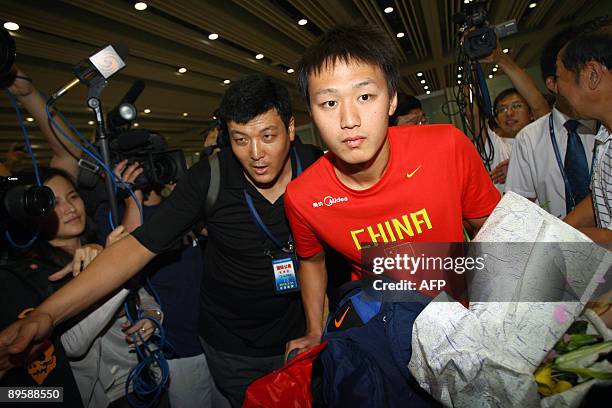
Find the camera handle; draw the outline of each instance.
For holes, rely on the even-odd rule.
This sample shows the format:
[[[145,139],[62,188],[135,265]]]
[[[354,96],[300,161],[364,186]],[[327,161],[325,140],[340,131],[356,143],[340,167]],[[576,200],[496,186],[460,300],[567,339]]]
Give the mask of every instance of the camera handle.
[[[88,90],[87,103],[88,107],[92,109],[95,115],[96,129],[96,138],[99,143],[102,155],[102,159],[106,168],[112,172],[110,157],[110,152],[109,141],[106,134],[104,119],[101,106],[100,95],[102,91],[106,86],[108,82],[104,78],[100,77],[95,79],[90,82]],[[113,180],[114,174],[106,174],[105,180],[107,195],[111,212],[112,221],[114,226],[118,226],[119,222],[118,209]]]
[[[476,71],[478,82],[480,88],[481,104],[481,108],[487,118],[490,118],[494,116],[492,105],[488,88],[482,68],[480,63],[476,61]]]

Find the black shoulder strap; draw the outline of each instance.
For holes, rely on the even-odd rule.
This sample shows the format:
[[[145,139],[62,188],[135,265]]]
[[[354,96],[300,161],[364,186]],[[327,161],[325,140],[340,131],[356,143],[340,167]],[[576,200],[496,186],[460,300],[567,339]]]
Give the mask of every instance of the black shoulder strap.
[[[216,152],[208,156],[208,159],[210,167],[210,181],[205,204],[205,210],[207,217],[210,213],[217,200],[219,194],[220,188],[220,166],[219,162],[218,153]]]

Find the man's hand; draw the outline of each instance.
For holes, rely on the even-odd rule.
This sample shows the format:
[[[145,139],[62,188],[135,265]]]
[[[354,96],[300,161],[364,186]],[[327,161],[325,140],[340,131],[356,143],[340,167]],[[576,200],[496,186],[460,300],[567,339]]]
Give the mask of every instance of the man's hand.
[[[125,183],[131,186],[137,178],[144,170],[140,164],[141,163],[136,162],[128,166],[128,160],[123,160],[116,165],[113,170],[116,175],[124,180]],[[141,190],[137,190],[133,192],[141,203],[143,199],[143,194]],[[126,200],[126,204],[133,199],[129,196]]]
[[[141,345],[142,341],[146,341],[152,336],[156,329],[155,324],[151,320],[147,319],[142,319],[131,325],[129,321],[122,324],[122,329],[126,336],[126,340],[132,347],[134,343]]]
[[[106,239],[106,243],[105,247],[108,247],[112,245],[125,237],[130,234],[129,233],[122,224],[116,228],[108,235]]]
[[[54,281],[60,280],[70,273],[72,273],[75,277],[83,271],[103,249],[103,247],[97,244],[88,244],[76,250],[72,261],[59,271],[49,276],[47,280]]]
[[[45,341],[51,333],[53,328],[53,322],[51,316],[47,314],[34,311],[22,319],[15,322],[0,333],[0,373],[18,365],[22,364],[30,358],[38,354]]]
[[[503,55],[505,55],[502,50],[499,41],[497,41],[496,47],[492,52],[491,54],[485,57],[480,59],[479,62],[481,63],[498,64]]]
[[[17,67],[17,76],[12,85],[7,89],[16,97],[25,97],[30,95],[34,90],[34,88],[31,81],[19,77],[26,77],[28,76]]]
[[[285,361],[286,363],[289,353],[295,349],[298,349],[298,354],[305,351],[320,344],[322,335],[317,333],[312,333],[310,334],[306,334],[306,336],[296,339],[290,341],[286,344]]]
[[[509,160],[505,160],[501,162],[490,172],[490,176],[494,184],[501,184],[505,183],[508,170],[508,168]]]

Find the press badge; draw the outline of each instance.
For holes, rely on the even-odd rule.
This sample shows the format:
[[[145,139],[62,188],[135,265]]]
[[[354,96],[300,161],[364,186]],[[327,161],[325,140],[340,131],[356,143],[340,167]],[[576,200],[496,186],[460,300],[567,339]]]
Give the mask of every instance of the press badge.
[[[275,277],[275,293],[283,293],[297,291],[300,289],[296,275],[296,264],[292,257],[284,257],[286,258],[272,259],[272,265]]]

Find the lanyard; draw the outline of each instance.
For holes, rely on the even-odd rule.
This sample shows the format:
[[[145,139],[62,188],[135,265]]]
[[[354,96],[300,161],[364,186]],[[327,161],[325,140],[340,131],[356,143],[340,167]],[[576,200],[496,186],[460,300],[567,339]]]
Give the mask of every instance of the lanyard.
[[[243,189],[244,196],[248,207],[252,217],[261,234],[266,237],[280,250],[284,252],[291,253],[293,252],[293,242],[291,232],[288,241],[288,247],[283,246],[273,235],[271,232],[263,222],[255,207],[251,196],[246,189]],[[295,159],[296,163],[296,175],[299,176],[302,171],[301,161],[294,148],[292,148],[291,152]]]
[[[564,182],[566,194],[569,194],[572,206],[572,210],[576,206],[575,197],[564,169],[563,160],[562,162],[560,153],[556,139],[555,134],[553,122],[553,112],[551,112],[549,118],[549,129],[554,152]],[[595,159],[595,148],[593,150],[590,173],[589,174],[589,180],[592,177]]]

